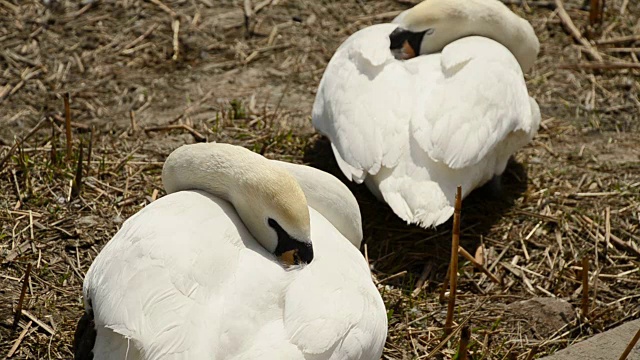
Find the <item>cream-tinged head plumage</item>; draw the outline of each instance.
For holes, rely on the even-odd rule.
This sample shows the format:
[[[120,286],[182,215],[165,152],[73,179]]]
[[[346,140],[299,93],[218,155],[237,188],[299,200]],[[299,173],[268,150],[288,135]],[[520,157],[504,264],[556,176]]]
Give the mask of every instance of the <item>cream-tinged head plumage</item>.
[[[309,263],[313,258],[313,250],[311,242],[309,210],[305,196],[296,179],[284,169],[273,164],[267,159],[242,147],[218,143],[202,143],[182,146],[171,153],[165,162],[162,175],[163,184],[168,194],[183,190],[201,190],[226,200],[232,203],[246,227],[263,247],[289,264],[294,263]]]
[[[395,50],[396,57],[408,58],[421,54],[428,54],[440,52],[446,45],[458,39],[469,36],[481,36],[489,38],[503,44],[515,56],[524,73],[532,67],[539,52],[539,42],[531,25],[527,21],[510,11],[508,7],[498,0],[426,0],[399,14],[392,22],[400,26],[390,35],[392,51]]]

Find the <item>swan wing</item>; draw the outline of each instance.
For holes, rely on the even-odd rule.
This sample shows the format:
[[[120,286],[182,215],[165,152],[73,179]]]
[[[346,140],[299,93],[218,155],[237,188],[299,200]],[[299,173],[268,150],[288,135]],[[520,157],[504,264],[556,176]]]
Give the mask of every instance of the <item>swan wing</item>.
[[[110,358],[136,358],[135,354],[146,359],[185,359],[208,358],[220,351],[226,351],[229,356],[254,335],[255,324],[243,323],[243,319],[251,317],[250,312],[256,312],[253,318],[257,323],[270,314],[281,314],[277,299],[260,299],[254,296],[244,297],[253,292],[281,296],[285,290],[276,288],[283,275],[282,268],[274,262],[266,261],[270,256],[251,236],[244,227],[230,204],[205,194],[191,191],[171,194],[154,202],[126,221],[122,228],[103,249],[90,268],[83,284],[84,297],[88,308],[93,311],[98,334],[93,353]]]
[[[423,105],[416,108],[417,112],[411,123],[411,134],[423,150],[434,160],[445,164],[452,169],[464,168],[478,163],[502,143],[508,148],[502,150],[513,152],[526,144],[536,134],[540,121],[540,114],[535,100],[529,98],[521,69],[515,58],[504,46],[490,39],[479,37],[468,37],[454,42],[444,48],[440,58],[442,77],[424,99]],[[514,138],[506,139],[515,134]]]
[[[398,26],[393,24],[381,24],[365,28],[350,36],[338,49],[328,64],[320,83],[313,108],[312,118],[314,127],[331,140],[334,153],[341,169],[348,178],[359,183],[363,181],[367,174],[376,174],[382,166],[391,167],[397,164],[406,147],[408,126],[412,102],[411,89],[406,86],[411,74],[401,63],[394,59],[389,49],[389,34]]]
[[[312,236],[323,238],[323,256],[330,256],[333,262],[342,265],[333,267],[319,267],[320,263],[313,262],[304,269],[289,286],[285,301],[284,317],[285,327],[293,343],[305,354],[314,355],[313,359],[376,359],[380,358],[386,337],[387,329],[386,311],[380,295],[372,281],[368,265],[360,252],[352,246],[323,218],[312,213]],[[320,245],[320,240],[313,243]]]

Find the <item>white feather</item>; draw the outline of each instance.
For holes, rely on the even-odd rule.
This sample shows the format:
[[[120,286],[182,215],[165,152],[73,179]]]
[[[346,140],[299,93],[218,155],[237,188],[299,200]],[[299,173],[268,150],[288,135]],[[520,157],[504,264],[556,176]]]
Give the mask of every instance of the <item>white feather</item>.
[[[130,339],[129,359],[368,359],[379,358],[386,336],[386,315],[383,303],[371,279],[368,265],[357,249],[319,213],[310,208],[314,260],[304,268],[287,271],[248,232],[232,206],[225,201],[199,191],[184,191],[168,195],[154,202],[126,221],[122,228],[104,248],[91,266],[84,283],[84,295],[94,312],[98,335],[94,350],[96,359],[123,359]]]
[[[83,287],[87,315],[93,315],[97,335],[93,349],[95,359],[308,359],[379,359],[386,337],[386,311],[380,295],[373,283],[367,262],[357,248],[362,240],[361,218],[357,202],[345,185],[332,176],[313,168],[268,160],[245,149],[227,144],[194,144],[181,147],[168,156],[163,169],[163,182],[169,194],[152,203],[127,220],[120,230],[98,255],[86,275]],[[313,254],[300,255],[308,265],[284,268],[268,246],[274,229],[262,226],[274,220],[287,232],[289,241],[301,241],[296,232],[312,245]]]
[[[491,39],[475,36],[459,39],[445,46],[441,53],[422,55],[406,61],[395,60],[389,49],[389,34],[396,28],[397,24],[379,24],[360,30],[347,39],[331,59],[320,83],[313,109],[313,126],[330,139],[339,167],[348,178],[359,183],[364,181],[374,194],[388,203],[395,213],[405,221],[427,227],[440,224],[452,216],[456,185],[462,185],[464,195],[504,172],[509,157],[532,139],[540,125],[540,113],[536,102],[528,94],[520,65],[506,47]]]

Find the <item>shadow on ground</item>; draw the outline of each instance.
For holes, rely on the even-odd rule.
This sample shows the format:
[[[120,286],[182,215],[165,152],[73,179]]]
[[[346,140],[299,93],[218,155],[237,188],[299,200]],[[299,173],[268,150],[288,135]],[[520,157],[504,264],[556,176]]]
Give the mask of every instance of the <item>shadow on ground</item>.
[[[383,276],[390,276],[406,270],[408,274],[395,280],[404,284],[415,283],[424,271],[429,272],[425,275],[432,282],[440,282],[445,276],[450,256],[452,219],[434,229],[423,229],[414,225],[408,225],[394,214],[386,204],[379,201],[369,192],[366,186],[348,182],[338,167],[331,149],[330,142],[325,137],[318,137],[315,141],[311,141],[305,150],[304,161],[310,165],[332,174],[345,183],[356,197],[362,214],[364,231],[363,252],[366,243],[368,256],[375,270]],[[514,205],[516,200],[523,195],[527,188],[527,175],[525,167],[512,159],[502,177],[499,191],[493,181],[475,190],[463,201],[462,214],[461,244],[473,255],[481,240],[489,234],[492,228]]]

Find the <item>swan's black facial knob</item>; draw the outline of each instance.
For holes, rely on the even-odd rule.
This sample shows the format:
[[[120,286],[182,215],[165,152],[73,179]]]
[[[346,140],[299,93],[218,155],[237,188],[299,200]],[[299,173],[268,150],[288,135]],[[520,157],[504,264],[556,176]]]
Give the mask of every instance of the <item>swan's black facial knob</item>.
[[[406,60],[420,55],[421,45],[425,35],[429,35],[433,33],[433,29],[429,29],[419,32],[413,32],[398,26],[389,36],[390,40],[390,49],[395,58],[401,60]]]
[[[278,243],[274,253],[281,261],[287,265],[295,265],[308,264],[313,260],[314,256],[312,245],[309,243],[298,240],[291,236],[282,228],[278,222],[270,218],[268,220],[268,225],[276,231],[278,238]]]

